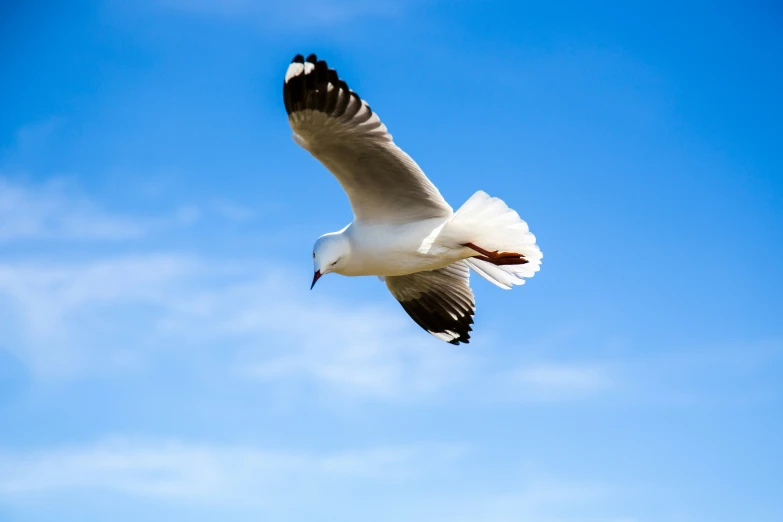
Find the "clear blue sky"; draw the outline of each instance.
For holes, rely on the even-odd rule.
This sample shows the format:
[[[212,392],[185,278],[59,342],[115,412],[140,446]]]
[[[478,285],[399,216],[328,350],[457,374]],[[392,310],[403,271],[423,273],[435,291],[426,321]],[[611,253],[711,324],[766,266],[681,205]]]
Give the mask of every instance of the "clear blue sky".
[[[783,520],[783,158],[783,71],[783,11],[775,2],[601,3],[289,0],[285,2],[194,0],[109,1],[101,3],[2,3],[0,26],[0,521],[209,521],[474,522],[771,522]],[[400,145],[414,157],[455,208],[479,188],[503,198],[528,221],[545,254],[541,271],[523,287],[505,292],[474,276],[478,310],[472,344],[453,347],[421,332],[375,278],[327,277],[310,293],[313,240],[350,222],[348,201],[328,171],[292,142],[281,98],[281,80],[292,56],[312,52],[326,59],[378,112]]]

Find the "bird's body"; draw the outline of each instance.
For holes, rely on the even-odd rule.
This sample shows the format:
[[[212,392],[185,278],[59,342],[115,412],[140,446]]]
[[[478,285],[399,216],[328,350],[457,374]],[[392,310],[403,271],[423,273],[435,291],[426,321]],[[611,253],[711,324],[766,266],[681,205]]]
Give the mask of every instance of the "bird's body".
[[[322,61],[311,55],[306,59],[297,54],[286,73],[283,91],[285,104],[296,143],[306,149],[334,174],[348,195],[356,219],[340,231],[326,234],[316,241],[313,252],[315,272],[313,284],[325,273],[335,273],[348,276],[379,276],[415,322],[435,336],[450,343],[468,342],[475,306],[469,283],[470,268],[497,286],[507,289],[521,284],[539,270],[542,254],[525,222],[502,201],[479,190],[455,212],[410,156],[396,146],[377,114]]]
[[[434,218],[406,223],[376,224],[366,224],[354,221],[341,232],[348,239],[350,246],[350,257],[342,268],[333,272],[348,276],[401,276],[423,271],[439,269],[471,256],[470,249],[452,241],[450,235],[449,218]]]

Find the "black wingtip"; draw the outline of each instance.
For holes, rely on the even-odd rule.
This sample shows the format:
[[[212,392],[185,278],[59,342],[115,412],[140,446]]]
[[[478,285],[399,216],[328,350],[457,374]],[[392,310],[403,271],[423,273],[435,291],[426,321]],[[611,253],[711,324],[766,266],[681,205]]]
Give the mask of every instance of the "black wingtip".
[[[469,344],[470,342],[470,336],[468,333],[464,333],[459,337],[455,339],[448,341],[449,343],[454,345],[465,344]],[[470,329],[472,328],[468,327],[468,331],[472,330]]]
[[[335,70],[329,68],[326,61],[318,59],[316,54],[312,53],[306,58],[301,54],[297,54],[293,59],[286,73],[283,88],[284,107],[289,115],[295,112],[308,109],[324,112],[332,117],[337,118],[343,117],[347,119],[353,118],[364,107],[359,118],[352,121],[356,125],[363,124],[372,118],[373,112],[368,105],[340,78]],[[378,121],[370,126],[376,128],[382,125]],[[330,83],[334,88],[329,88]]]
[[[468,344],[470,343],[470,339],[469,335],[464,335],[460,337],[446,342],[453,345]]]

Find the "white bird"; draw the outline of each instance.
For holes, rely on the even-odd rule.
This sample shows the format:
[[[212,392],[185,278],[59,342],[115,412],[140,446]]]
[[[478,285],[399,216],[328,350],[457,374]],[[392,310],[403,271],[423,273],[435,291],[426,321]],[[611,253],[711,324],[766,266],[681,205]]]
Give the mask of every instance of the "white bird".
[[[377,115],[325,62],[311,54],[307,59],[297,54],[286,71],[283,92],[285,106],[295,142],[308,151],[334,175],[347,194],[354,214],[354,221],[341,230],[323,235],[316,241],[313,251],[314,273],[312,286],[326,273],[335,273],[347,276],[378,276],[414,321],[431,334],[452,344],[468,343],[475,310],[473,293],[469,285],[470,268],[504,290],[520,284],[540,269],[542,254],[526,223],[501,200],[479,190],[455,212],[411,157],[398,147]]]

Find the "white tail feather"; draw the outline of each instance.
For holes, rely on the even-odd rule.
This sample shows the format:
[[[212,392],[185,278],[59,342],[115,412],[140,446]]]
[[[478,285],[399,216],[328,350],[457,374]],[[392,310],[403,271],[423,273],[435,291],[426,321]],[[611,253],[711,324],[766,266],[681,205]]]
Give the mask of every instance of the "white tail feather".
[[[488,251],[511,252],[521,254],[529,262],[518,265],[504,265],[498,266],[486,261],[475,258],[470,258],[466,260],[475,272],[489,281],[504,289],[510,289],[513,285],[524,285],[524,278],[532,277],[539,269],[543,255],[536,243],[535,237],[529,230],[526,222],[521,219],[518,214],[498,198],[491,197],[483,191],[477,191],[455,214],[449,226],[464,239],[464,243],[472,243]]]

